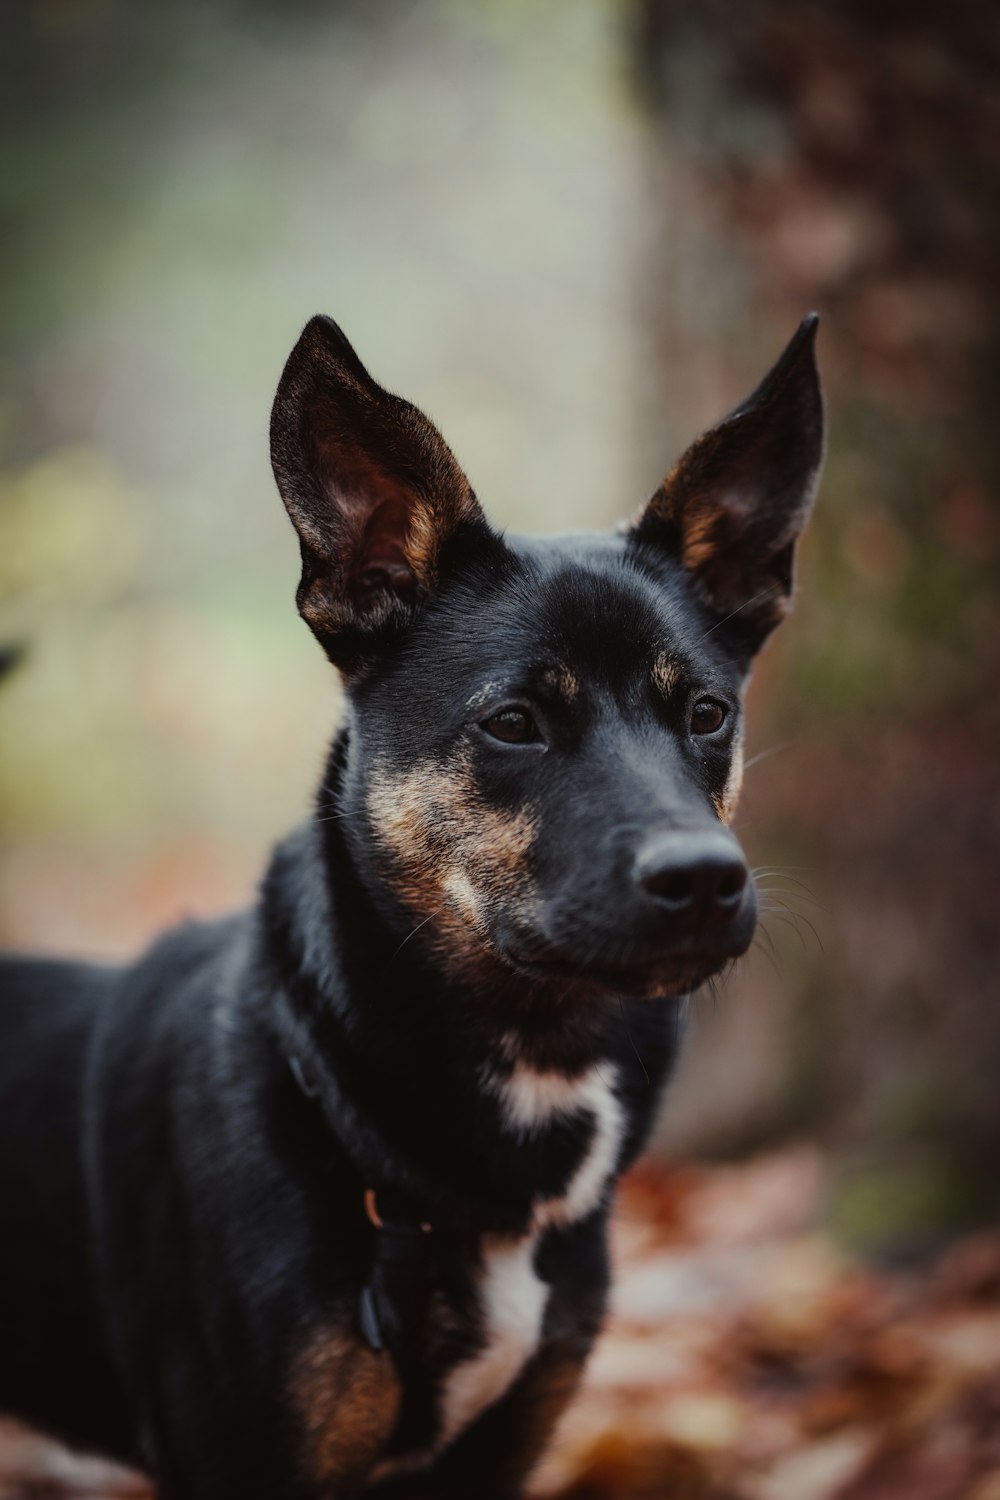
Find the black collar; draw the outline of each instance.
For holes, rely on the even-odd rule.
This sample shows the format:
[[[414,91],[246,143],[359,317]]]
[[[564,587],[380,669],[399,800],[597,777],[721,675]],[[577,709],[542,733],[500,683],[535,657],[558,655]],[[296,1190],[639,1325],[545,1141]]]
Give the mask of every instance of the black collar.
[[[362,1207],[372,1230],[373,1254],[368,1278],[360,1293],[357,1310],[359,1330],[372,1350],[388,1349],[405,1384],[419,1361],[425,1325],[435,1247],[435,1227],[414,1200],[392,1185],[365,1185],[362,1190]],[[285,1053],[290,1072],[305,1100],[318,1109],[322,1089],[297,1053]],[[325,1127],[331,1127],[326,1111],[322,1111]]]

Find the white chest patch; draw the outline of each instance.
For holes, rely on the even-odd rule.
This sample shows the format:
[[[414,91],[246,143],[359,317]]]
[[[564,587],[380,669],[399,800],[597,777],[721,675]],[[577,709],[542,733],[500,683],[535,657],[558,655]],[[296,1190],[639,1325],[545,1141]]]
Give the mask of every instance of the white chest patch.
[[[537,1071],[525,1065],[516,1066],[509,1077],[491,1080],[490,1087],[498,1095],[506,1124],[517,1134],[527,1137],[552,1123],[555,1118],[576,1113],[589,1114],[593,1121],[592,1135],[586,1152],[560,1198],[538,1200],[535,1206],[534,1221],[537,1229],[580,1219],[597,1207],[617,1163],[624,1126],[623,1109],[614,1090],[619,1075],[614,1064],[604,1062],[571,1079],[558,1073]]]
[[[537,1345],[549,1289],[535,1273],[533,1261],[538,1236],[533,1233],[521,1239],[487,1235],[482,1244],[482,1266],[479,1284],[485,1347],[450,1371],[440,1395],[440,1445],[446,1445],[510,1386]]]
[[[549,1287],[537,1276],[533,1263],[539,1238],[546,1228],[579,1220],[598,1206],[616,1166],[624,1127],[624,1111],[614,1091],[618,1071],[607,1062],[573,1078],[517,1064],[509,1076],[490,1074],[484,1082],[499,1101],[504,1125],[515,1135],[529,1137],[563,1115],[588,1113],[594,1122],[588,1148],[560,1197],[535,1201],[530,1231],[523,1237],[486,1236],[483,1241],[479,1287],[484,1345],[474,1356],[456,1366],[447,1376],[441,1395],[441,1445],[450,1441],[509,1388],[539,1344]]]

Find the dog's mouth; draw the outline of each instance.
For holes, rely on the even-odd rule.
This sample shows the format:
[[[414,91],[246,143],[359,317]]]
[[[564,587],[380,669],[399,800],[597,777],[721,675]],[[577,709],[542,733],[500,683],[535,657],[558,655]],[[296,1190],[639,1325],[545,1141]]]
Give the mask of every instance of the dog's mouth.
[[[552,948],[544,949],[513,943],[497,944],[501,957],[508,966],[521,976],[536,982],[553,981],[576,983],[628,996],[673,998],[688,993],[722,972],[740,953],[710,953],[691,951],[676,954],[640,955],[614,958],[569,956]]]

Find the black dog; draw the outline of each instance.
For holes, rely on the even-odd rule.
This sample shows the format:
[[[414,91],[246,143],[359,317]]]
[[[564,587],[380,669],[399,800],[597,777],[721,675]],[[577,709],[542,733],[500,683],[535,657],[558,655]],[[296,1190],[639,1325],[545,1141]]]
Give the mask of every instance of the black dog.
[[[608,1279],[605,1226],[614,1181],[643,1145],[674,1053],[682,997],[748,948],[756,917],[753,883],[728,823],[740,782],[741,692],[751,660],[789,604],[793,548],[810,509],[822,455],[822,405],[809,318],[754,395],[688,451],[629,530],[540,541],[503,538],[490,528],[455,458],[425,416],[375,384],[337,326],[314,318],[289,358],[273,407],[272,448],[276,480],[302,546],[298,608],[348,685],[347,719],[333,746],[314,819],[278,848],[253,911],[172,932],[127,969],[12,958],[0,965],[0,1408],[151,1470],[164,1500],[299,1500],[367,1494],[513,1498],[543,1447],[600,1326]]]

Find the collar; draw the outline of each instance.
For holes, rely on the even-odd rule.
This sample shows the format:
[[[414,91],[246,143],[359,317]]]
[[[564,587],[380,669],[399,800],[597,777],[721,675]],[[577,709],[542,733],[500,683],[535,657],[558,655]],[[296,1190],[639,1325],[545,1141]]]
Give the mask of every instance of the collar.
[[[403,1380],[411,1373],[420,1355],[430,1288],[431,1248],[434,1226],[414,1202],[394,1186],[369,1184],[362,1188],[362,1208],[373,1232],[373,1254],[368,1276],[359,1296],[357,1310],[359,1331],[373,1351],[388,1349]],[[290,1072],[304,1098],[318,1108],[321,1089],[299,1055],[289,1052],[286,1057]]]

